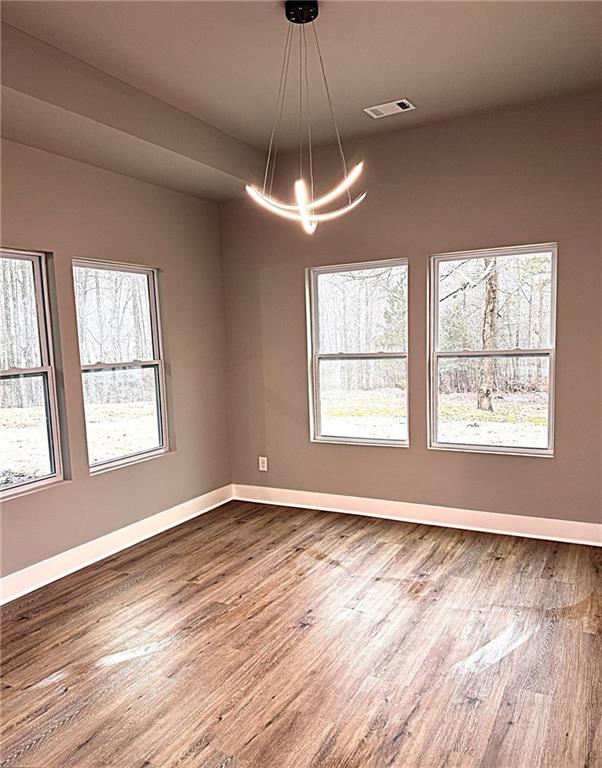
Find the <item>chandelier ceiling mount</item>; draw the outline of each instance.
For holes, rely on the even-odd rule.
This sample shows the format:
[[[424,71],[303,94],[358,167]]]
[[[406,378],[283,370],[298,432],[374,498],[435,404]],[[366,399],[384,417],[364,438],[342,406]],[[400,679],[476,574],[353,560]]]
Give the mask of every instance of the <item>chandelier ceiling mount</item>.
[[[299,24],[303,24],[315,21],[319,13],[318,0],[285,0],[285,17],[292,23]]]

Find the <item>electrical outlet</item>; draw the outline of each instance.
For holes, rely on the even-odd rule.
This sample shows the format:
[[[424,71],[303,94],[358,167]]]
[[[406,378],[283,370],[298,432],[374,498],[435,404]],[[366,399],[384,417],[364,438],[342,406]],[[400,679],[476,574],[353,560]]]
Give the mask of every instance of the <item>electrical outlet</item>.
[[[259,456],[258,459],[258,465],[259,471],[262,471],[267,472],[268,470],[268,457],[266,456]]]

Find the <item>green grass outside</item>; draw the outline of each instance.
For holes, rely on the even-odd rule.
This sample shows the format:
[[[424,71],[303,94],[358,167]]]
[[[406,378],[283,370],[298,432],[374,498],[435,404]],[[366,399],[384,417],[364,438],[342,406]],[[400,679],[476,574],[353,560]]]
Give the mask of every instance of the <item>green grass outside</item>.
[[[547,426],[548,421],[547,412],[538,412],[531,406],[505,405],[494,405],[494,412],[480,410],[475,406],[453,403],[446,403],[439,400],[439,417],[442,422],[470,421],[514,423],[529,424],[536,426]]]
[[[500,422],[508,424],[525,424],[544,427],[548,424],[547,407],[536,402],[518,402],[518,397],[512,402],[494,401],[494,412],[480,410],[471,401],[473,396],[467,396],[466,402],[457,402],[457,395],[454,402],[447,402],[444,395],[439,401],[439,419],[444,422]],[[380,417],[398,418],[406,415],[406,400],[404,390],[396,390],[332,392],[322,397],[322,412],[324,416],[337,418]]]
[[[397,388],[377,391],[358,391],[330,392],[322,396],[322,412],[324,416],[341,418],[350,417],[383,417],[396,418],[406,415],[406,404],[405,391]]]
[[[397,418],[406,416],[406,399],[404,390],[395,389],[377,392],[361,391],[333,393],[322,398],[323,415],[329,417],[343,418],[350,417],[357,418],[366,417]],[[494,403],[494,412],[482,411],[470,403],[447,402],[442,397],[439,402],[439,416],[441,421],[448,422],[467,421],[517,423],[547,426],[547,408],[533,403]],[[154,411],[151,403],[133,403],[131,404],[110,404],[93,407],[89,415],[92,421],[118,421],[126,417],[133,418],[151,415]],[[22,409],[0,409],[0,427],[16,427],[37,426],[44,417],[43,408],[24,408]]]

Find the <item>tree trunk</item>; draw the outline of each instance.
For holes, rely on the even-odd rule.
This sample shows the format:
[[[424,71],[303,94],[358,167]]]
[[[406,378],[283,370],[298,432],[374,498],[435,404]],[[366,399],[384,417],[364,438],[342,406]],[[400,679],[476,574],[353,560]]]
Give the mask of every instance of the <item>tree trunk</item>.
[[[497,309],[498,276],[495,258],[484,258],[485,270],[491,270],[485,282],[485,303],[482,336],[484,350],[490,350],[495,348]],[[492,396],[495,386],[495,360],[490,357],[484,357],[481,362],[481,372],[477,406],[479,410],[493,412]]]

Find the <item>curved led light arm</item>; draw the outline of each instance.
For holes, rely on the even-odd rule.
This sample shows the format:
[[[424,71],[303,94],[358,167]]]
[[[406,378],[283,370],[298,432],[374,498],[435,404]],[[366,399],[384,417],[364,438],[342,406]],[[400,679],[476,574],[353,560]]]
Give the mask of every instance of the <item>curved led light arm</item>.
[[[314,210],[322,207],[338,197],[346,191],[359,177],[363,169],[363,161],[356,165],[339,185],[325,195],[312,202],[310,207]],[[273,205],[284,210],[294,211],[298,211],[298,205],[294,205],[283,203],[270,197],[265,195],[257,190],[261,195]]]
[[[346,191],[359,177],[363,169],[363,161],[354,166],[354,167],[338,186],[333,189],[332,191],[312,202],[311,206],[313,209],[320,208],[338,197]]]
[[[330,212],[313,215],[310,220],[318,222],[333,220],[349,212],[359,205],[363,201],[367,194],[364,192],[345,206],[341,208]]]
[[[310,231],[305,227],[304,218],[310,224],[331,220],[337,218],[354,209],[366,197],[366,193],[362,193],[350,203],[343,207],[334,211],[318,214],[312,212],[313,204],[310,202],[303,207],[303,213],[299,206],[290,206],[291,210],[287,210],[277,206],[268,198],[262,195],[258,190],[247,184],[246,191],[257,203],[271,212],[284,218],[302,223],[306,232],[311,233],[315,231],[315,227]]]
[[[273,204],[268,198],[263,196],[256,188],[248,184],[245,188],[250,197],[261,206],[273,213],[290,220],[301,221],[301,217],[296,206],[291,206],[292,209],[298,213],[293,213],[292,210],[286,210]]]

